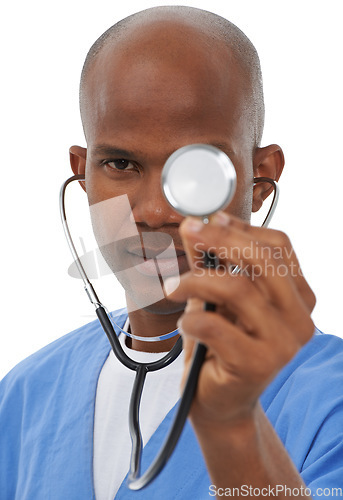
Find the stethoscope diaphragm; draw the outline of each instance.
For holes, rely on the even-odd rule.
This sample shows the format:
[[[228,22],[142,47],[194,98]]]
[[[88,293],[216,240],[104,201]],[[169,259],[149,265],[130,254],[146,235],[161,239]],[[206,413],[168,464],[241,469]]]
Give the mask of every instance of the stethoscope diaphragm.
[[[205,144],[193,144],[182,147],[174,152],[167,160],[162,171],[162,187],[166,198],[173,208],[181,214],[194,216],[205,217],[226,207],[232,200],[236,187],[236,171],[229,157],[221,150],[213,146]]]

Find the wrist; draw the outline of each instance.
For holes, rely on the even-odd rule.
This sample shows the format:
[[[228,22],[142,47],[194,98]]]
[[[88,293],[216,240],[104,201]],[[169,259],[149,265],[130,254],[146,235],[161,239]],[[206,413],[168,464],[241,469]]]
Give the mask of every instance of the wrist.
[[[263,410],[259,402],[251,408],[236,414],[227,419],[221,418],[204,418],[195,412],[190,414],[190,420],[194,430],[198,437],[199,441],[205,440],[218,443],[219,447],[222,443],[225,447],[229,442],[231,446],[237,443],[241,448],[245,440],[248,444],[258,435],[259,423],[261,418],[266,418]]]

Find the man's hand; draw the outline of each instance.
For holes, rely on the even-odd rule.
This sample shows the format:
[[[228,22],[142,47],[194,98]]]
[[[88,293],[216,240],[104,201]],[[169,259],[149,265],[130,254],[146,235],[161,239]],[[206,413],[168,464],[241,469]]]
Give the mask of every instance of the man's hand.
[[[310,315],[315,303],[315,297],[303,276],[293,249],[287,236],[279,231],[254,227],[234,217],[221,212],[213,217],[208,225],[192,218],[185,219],[179,228],[189,261],[190,271],[182,276],[180,284],[169,296],[171,300],[189,303],[179,322],[184,341],[186,363],[185,374],[191,361],[194,343],[201,342],[209,348],[200,375],[197,391],[190,415],[194,426],[235,425],[252,416],[257,406],[259,396],[280,370],[312,336],[315,329]],[[205,269],[201,263],[205,252],[209,250],[218,256],[220,265],[218,269]],[[203,301],[216,304],[216,312],[203,311]],[[233,266],[239,266],[242,271],[236,275],[232,273]]]

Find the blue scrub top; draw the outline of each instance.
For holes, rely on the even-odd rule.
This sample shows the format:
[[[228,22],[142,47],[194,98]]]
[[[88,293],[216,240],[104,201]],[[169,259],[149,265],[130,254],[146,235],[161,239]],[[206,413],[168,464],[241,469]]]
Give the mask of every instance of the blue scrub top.
[[[61,338],[23,361],[8,374],[0,385],[0,500],[86,500],[95,498],[93,480],[93,434],[95,399],[98,377],[110,350],[108,341],[97,320]],[[304,480],[313,492],[318,488],[343,488],[343,340],[334,336],[326,335],[317,330],[315,336],[279,374],[261,397],[262,406]],[[115,498],[129,500],[149,499],[149,500],[194,498],[198,500],[208,498],[211,484],[200,449],[191,426],[187,423],[177,447],[164,469],[152,484],[141,491],[133,492],[128,489],[124,480]],[[174,406],[144,448],[142,466],[143,472],[156,455],[167,433],[175,412]],[[117,313],[116,322],[122,327],[128,315],[122,310]],[[327,493],[325,498],[334,498]]]

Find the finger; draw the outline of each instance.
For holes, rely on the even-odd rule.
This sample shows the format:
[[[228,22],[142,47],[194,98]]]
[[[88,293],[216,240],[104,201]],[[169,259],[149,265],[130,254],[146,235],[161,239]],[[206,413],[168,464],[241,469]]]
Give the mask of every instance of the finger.
[[[281,334],[273,334],[268,340],[258,339],[247,335],[234,325],[221,316],[214,313],[202,311],[201,313],[189,313],[182,316],[179,322],[183,338],[189,337],[206,345],[212,354],[216,357],[218,362],[231,372],[251,374],[257,378],[263,374],[275,372],[290,361],[302,346],[301,342],[279,323],[279,330],[272,330]]]
[[[211,274],[211,270],[206,270],[206,274],[200,277],[190,272],[182,276],[178,289],[173,288],[169,298],[176,301],[184,302],[195,296],[197,300],[197,308],[186,308],[185,313],[200,311],[199,306],[201,302],[210,302],[216,304],[217,312],[232,322],[247,334],[254,337],[270,341],[278,347],[280,342],[288,343],[291,348],[295,344],[302,345],[310,339],[314,329],[314,325],[307,311],[300,307],[289,315],[289,313],[281,314],[273,305],[268,303],[259,291],[249,279],[241,275],[229,276],[224,278]]]
[[[187,306],[185,312],[199,311],[199,304],[205,302],[210,302],[222,307],[227,311],[233,313],[238,318],[240,323],[246,332],[259,335],[264,336],[266,320],[273,312],[271,307],[251,281],[247,277],[238,275],[230,275],[223,277],[213,274],[213,270],[203,270],[203,274],[200,276],[191,272],[187,273],[182,276],[178,287],[170,286],[167,280],[165,283],[165,291],[169,299],[179,302],[189,301],[196,296],[197,302],[193,307]]]
[[[200,248],[201,244],[199,245],[192,240],[192,239],[187,237],[187,233],[183,238],[183,227],[181,223],[180,230],[180,234],[182,239],[184,250],[185,250],[188,263],[190,269],[194,269],[199,261],[204,259],[204,251]],[[195,229],[199,228],[199,224],[203,224],[201,220],[193,217],[188,217],[188,228],[193,228]]]
[[[185,364],[189,363],[192,359],[194,346],[195,342],[193,338],[185,337],[183,339],[183,348],[184,352]],[[185,306],[184,313],[196,313],[203,310],[203,302],[199,299],[190,297],[187,301],[186,308]],[[180,335],[183,332],[179,331]],[[178,326],[180,331],[179,324]]]
[[[203,301],[197,298],[193,297],[190,297],[187,299],[187,303],[184,311],[187,312],[192,312],[201,311],[203,308]]]
[[[244,357],[248,357],[253,353],[254,345],[251,339],[238,328],[221,316],[211,312],[205,311],[201,311],[196,313],[184,313],[179,320],[178,326],[184,338],[189,338],[193,341],[201,342],[208,347],[216,356],[224,364],[234,358],[237,362],[242,359],[242,353],[244,353]]]
[[[294,280],[298,290],[310,311],[314,308],[316,301],[315,295],[306,280],[304,276],[297,257],[289,237],[282,231],[261,227],[253,226],[242,220],[233,216],[228,217],[224,212],[224,217],[219,213],[219,222],[216,214],[211,220],[212,224],[217,225],[221,223],[228,224],[230,219],[230,224],[240,230],[247,233],[254,239],[261,242],[260,251],[265,253],[267,259],[271,253],[273,256],[280,255],[288,267],[290,275]]]
[[[245,273],[249,273],[250,277],[259,286],[265,297],[276,303],[281,307],[286,308],[295,307],[299,292],[294,281],[291,277],[288,266],[281,256],[274,256],[272,246],[262,247],[261,242],[251,238],[247,225],[245,232],[230,222],[226,224],[221,223],[217,225],[213,223],[199,227],[196,232],[193,221],[186,222],[184,221],[180,230],[182,238],[187,241],[187,249],[191,246],[199,253],[200,249],[214,253],[228,265],[232,263],[239,266]],[[199,261],[195,262],[196,257],[193,250],[193,269],[199,267]],[[264,255],[267,248],[269,251],[268,258]]]

